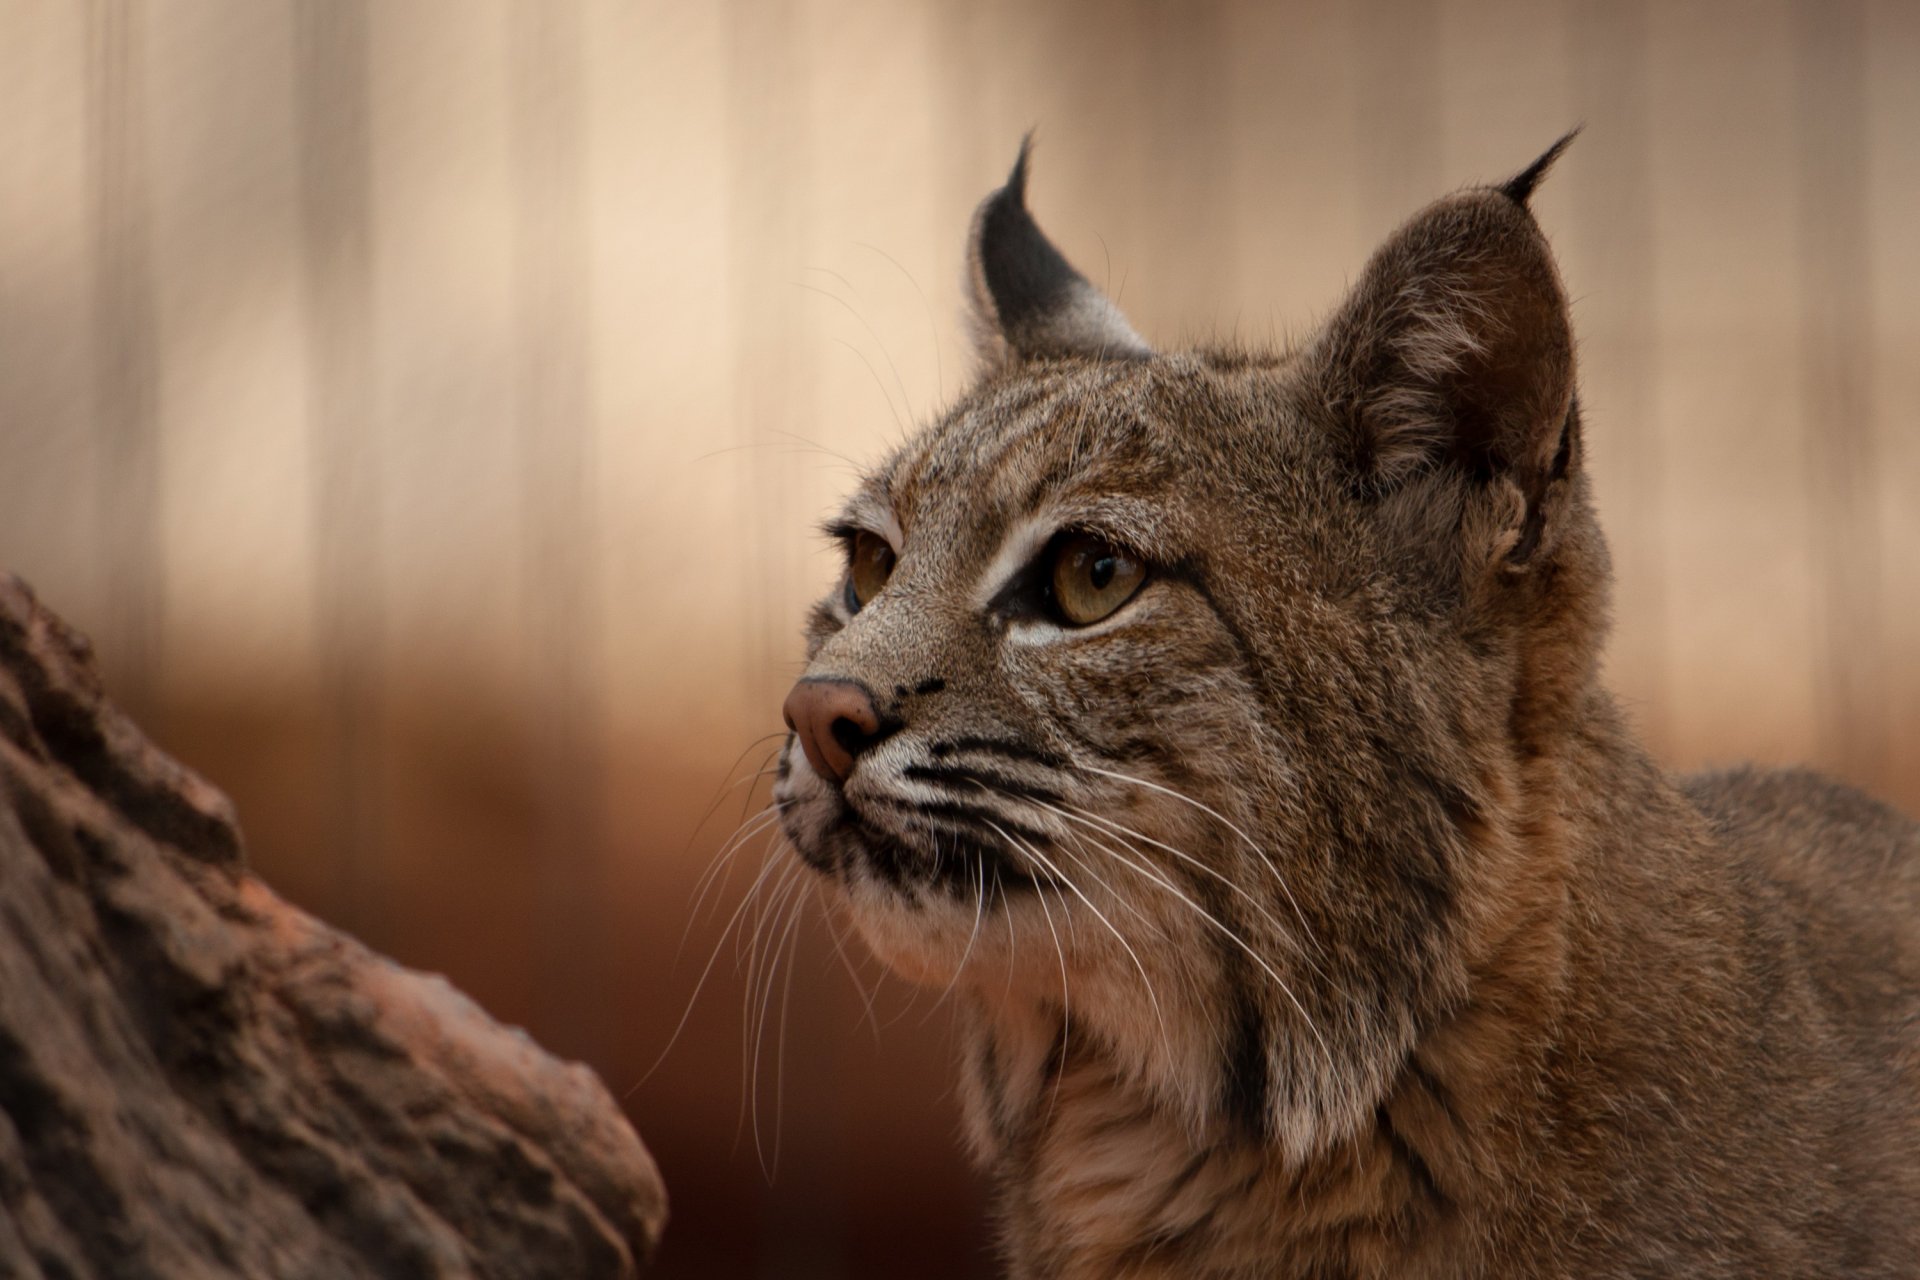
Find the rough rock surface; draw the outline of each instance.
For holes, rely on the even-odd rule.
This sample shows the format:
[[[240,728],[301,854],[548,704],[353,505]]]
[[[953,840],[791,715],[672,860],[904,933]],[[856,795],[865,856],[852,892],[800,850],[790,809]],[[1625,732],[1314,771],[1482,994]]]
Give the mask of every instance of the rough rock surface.
[[[405,971],[280,900],[248,873],[227,799],[159,752],[103,698],[85,642],[37,604],[19,580],[0,574],[0,1277],[613,1277],[639,1274],[665,1221],[665,1195],[651,1159],[599,1081],[585,1067],[556,1062],[521,1033],[498,1025],[443,980]]]

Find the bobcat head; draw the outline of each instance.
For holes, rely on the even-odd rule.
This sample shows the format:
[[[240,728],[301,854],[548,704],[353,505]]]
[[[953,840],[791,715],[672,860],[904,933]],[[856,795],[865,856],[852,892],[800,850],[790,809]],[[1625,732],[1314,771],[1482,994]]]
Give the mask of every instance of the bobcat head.
[[[1555,910],[1547,816],[1530,808],[1527,773],[1594,690],[1608,567],[1584,482],[1567,299],[1527,198],[1565,140],[1510,183],[1449,196],[1412,218],[1374,256],[1351,294],[1313,338],[1285,352],[1155,351],[1041,233],[1026,208],[1027,153],[976,216],[969,259],[986,370],[969,395],[869,473],[827,530],[846,547],[847,573],[809,616],[807,671],[786,702],[789,738],[776,791],[786,833],[878,956],[906,978],[956,990],[977,1032],[970,1097],[975,1142],[986,1157],[1017,1139],[1049,1077],[1081,1058],[1141,1092],[1198,1134],[1234,1131],[1303,1158],[1368,1121],[1421,1031],[1446,1016],[1481,971],[1551,970],[1556,956],[1517,954],[1529,915]]]

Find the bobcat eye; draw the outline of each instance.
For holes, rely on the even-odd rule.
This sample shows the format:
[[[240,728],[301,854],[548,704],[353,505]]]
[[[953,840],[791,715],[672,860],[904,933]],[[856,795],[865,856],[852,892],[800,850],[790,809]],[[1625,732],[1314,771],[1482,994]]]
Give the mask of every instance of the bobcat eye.
[[[845,603],[849,613],[856,613],[883,588],[890,576],[895,564],[895,553],[884,537],[871,532],[863,531],[855,535],[850,548],[848,579],[845,590]]]
[[[1071,625],[1086,626],[1106,618],[1132,597],[1145,579],[1144,564],[1095,536],[1075,533],[1057,540],[1051,558],[1050,579],[1051,595],[1061,617]]]

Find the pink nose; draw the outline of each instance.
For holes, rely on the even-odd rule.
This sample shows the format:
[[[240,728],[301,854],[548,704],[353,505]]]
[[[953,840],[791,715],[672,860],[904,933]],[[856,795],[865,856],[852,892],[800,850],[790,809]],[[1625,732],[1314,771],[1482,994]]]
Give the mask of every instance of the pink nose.
[[[782,708],[787,725],[794,731],[812,768],[824,778],[842,784],[850,774],[858,755],[885,737],[880,717],[868,692],[860,685],[851,681],[828,679],[803,679],[794,686]]]

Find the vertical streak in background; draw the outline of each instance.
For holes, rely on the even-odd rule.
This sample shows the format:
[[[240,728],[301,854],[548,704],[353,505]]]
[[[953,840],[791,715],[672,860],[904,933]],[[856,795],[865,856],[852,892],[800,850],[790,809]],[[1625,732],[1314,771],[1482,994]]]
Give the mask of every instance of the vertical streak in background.
[[[793,523],[789,479],[797,433],[805,436],[814,387],[802,380],[797,353],[796,275],[804,241],[801,184],[806,173],[804,116],[807,100],[799,66],[801,34],[795,6],[787,0],[728,6],[726,76],[729,227],[727,262],[730,278],[731,380],[736,426],[734,441],[749,476],[747,545],[770,556],[742,612],[749,631],[747,687],[763,700],[770,720],[792,675],[800,614],[792,576],[801,559],[792,549],[808,532]]]
[[[137,717],[154,713],[159,663],[159,628],[163,594],[160,515],[157,335],[150,260],[141,37],[145,8],[125,0],[95,0],[87,7],[86,98],[89,189],[87,199],[93,246],[94,411],[102,471],[97,491],[105,552],[103,661],[113,675],[115,697]]]
[[[1161,262],[1179,264],[1155,292],[1167,299],[1184,332],[1216,342],[1224,335],[1239,337],[1240,315],[1224,312],[1223,284],[1235,274],[1239,258],[1233,232],[1236,226],[1226,193],[1233,191],[1234,121],[1228,106],[1232,70],[1227,47],[1228,15],[1223,4],[1152,0],[1129,24],[1131,36],[1141,44],[1139,63],[1153,70],[1146,79],[1155,92],[1134,96],[1147,118],[1129,122],[1149,154],[1149,179],[1139,196],[1154,218],[1148,234]]]
[[[741,575],[751,591],[740,616],[748,631],[746,686],[763,708],[756,725],[775,728],[781,698],[794,675],[803,592],[795,589],[806,527],[791,498],[798,443],[811,441],[816,387],[804,364],[796,281],[805,250],[809,161],[806,7],[791,0],[737,1],[726,7],[729,322],[735,451],[746,472],[747,545],[766,558],[757,574]],[[770,1181],[758,1214],[756,1274],[794,1280],[847,1275],[851,1269],[845,1243],[847,1186],[843,1146],[849,1108],[843,1094],[845,1002],[828,994],[825,984],[800,980],[784,988],[770,1026],[742,1034],[764,1037],[770,1048],[743,1061],[754,1144],[779,1177]],[[782,913],[754,912],[747,926],[762,963],[747,969],[750,1002],[773,994],[770,986],[751,991],[781,939]],[[782,1124],[808,1136],[782,1142]],[[779,1044],[782,1022],[796,1030]],[[788,856],[775,843],[768,856]]]
[[[1358,172],[1361,212],[1377,220],[1377,238],[1448,189],[1438,178],[1441,153],[1439,31],[1436,0],[1366,0],[1351,6],[1349,44],[1356,69],[1355,81],[1359,95],[1356,111],[1360,148],[1355,164]]]
[[[381,716],[384,595],[378,433],[372,387],[372,262],[369,47],[366,0],[300,0],[294,15],[294,93],[299,161],[308,357],[307,390],[311,464],[316,643],[329,822],[322,846],[335,858],[334,913],[350,928],[379,941],[382,820]]]
[[[588,224],[586,202],[583,22],[578,4],[517,0],[510,10],[508,43],[514,202],[515,418],[525,537],[520,593],[528,640],[534,782],[538,816],[538,874],[544,886],[535,989],[556,1046],[596,1060],[608,1042],[606,995],[611,977],[603,816],[604,677],[601,618],[593,593],[599,524],[596,513],[591,444]]]
[[[985,174],[998,174],[1001,159],[987,138],[1002,116],[993,78],[984,74],[982,68],[990,64],[987,46],[994,16],[986,0],[943,0],[934,6],[931,29],[936,53],[930,60],[934,74],[926,88],[934,106],[935,136],[940,139],[938,167],[933,181],[938,210],[970,210],[982,196],[981,183]],[[962,248],[957,243],[950,248],[957,258]],[[937,220],[942,229],[949,223]]]
[[[1571,47],[1565,50],[1574,85],[1576,111],[1588,125],[1559,178],[1573,187],[1572,220],[1591,257],[1596,279],[1575,284],[1576,323],[1589,364],[1603,375],[1605,403],[1586,425],[1587,456],[1592,459],[1597,429],[1605,453],[1617,459],[1618,487],[1601,495],[1602,510],[1618,514],[1607,521],[1616,562],[1617,593],[1630,596],[1641,633],[1653,640],[1637,672],[1635,719],[1657,750],[1671,742],[1671,672],[1664,640],[1668,614],[1663,553],[1669,533],[1662,515],[1665,475],[1653,400],[1659,320],[1655,302],[1653,204],[1650,177],[1648,14],[1645,0],[1578,0],[1570,16]]]
[[[1880,563],[1873,479],[1872,331],[1868,245],[1864,15],[1859,0],[1801,0],[1794,13],[1800,127],[1796,163],[1801,276],[1804,424],[1808,445],[1806,475],[1814,511],[1817,564],[1824,595],[1820,728],[1823,758],[1855,782],[1884,788],[1888,727],[1884,713],[1887,669],[1882,620],[1877,603]]]

